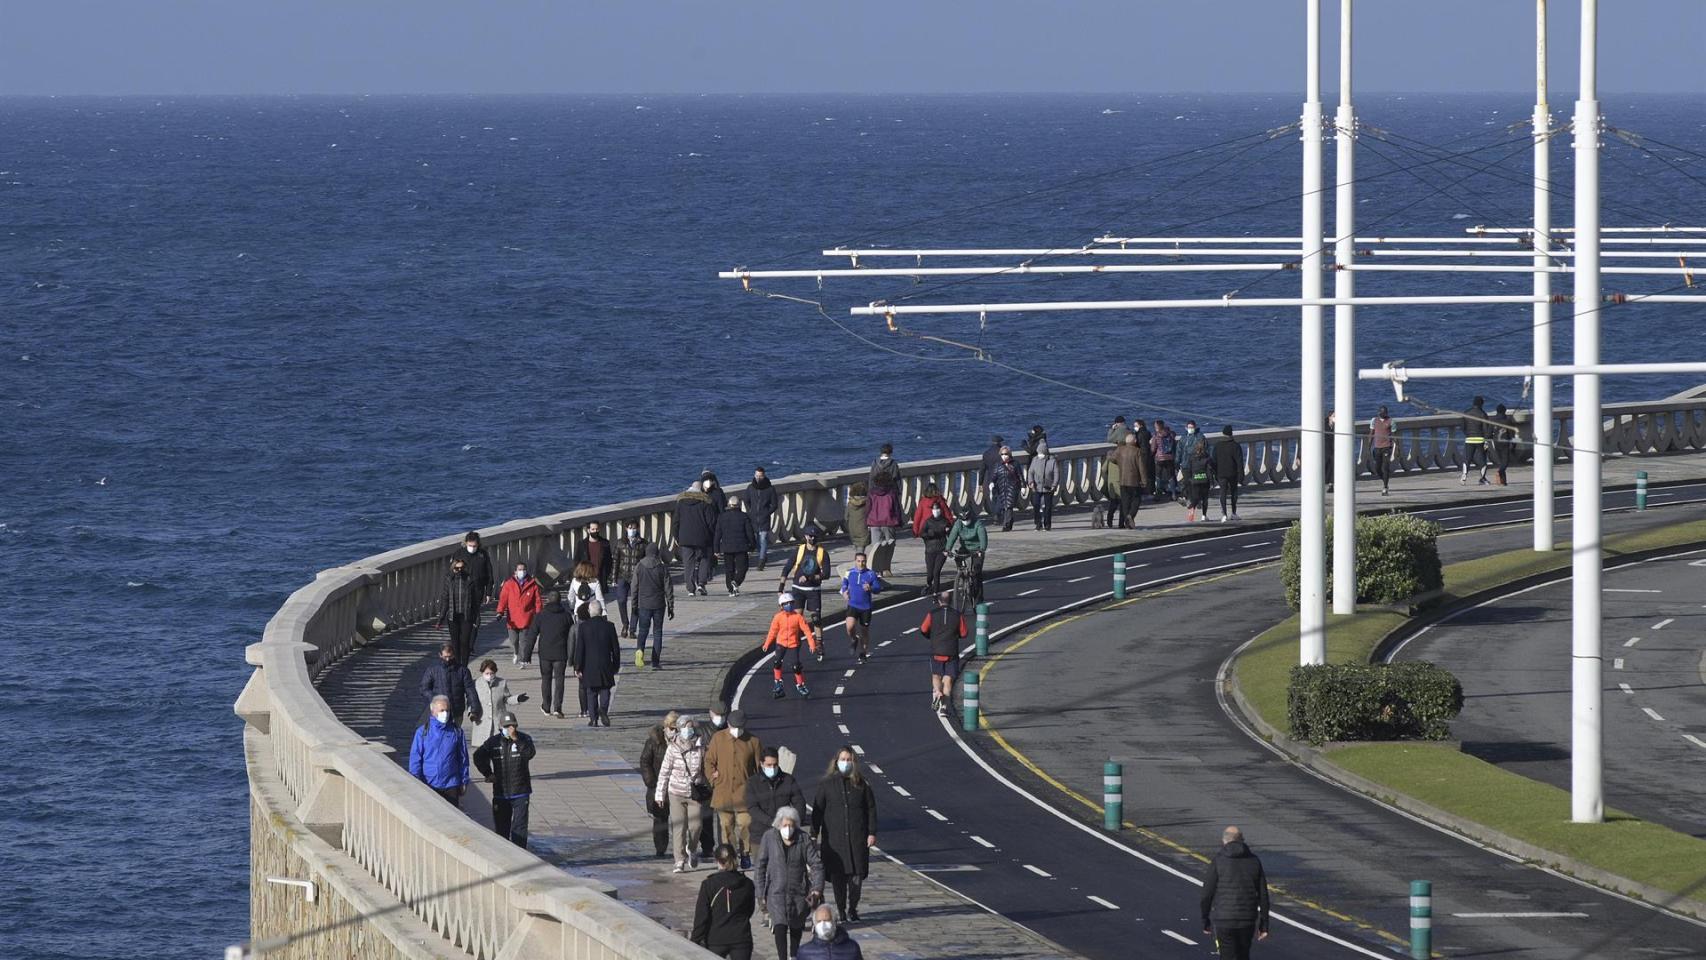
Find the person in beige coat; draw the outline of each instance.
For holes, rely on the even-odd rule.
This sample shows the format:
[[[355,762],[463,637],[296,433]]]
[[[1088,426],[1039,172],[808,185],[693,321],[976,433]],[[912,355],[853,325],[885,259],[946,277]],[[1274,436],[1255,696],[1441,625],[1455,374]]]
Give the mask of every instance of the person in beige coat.
[[[745,793],[747,781],[758,772],[763,755],[763,747],[760,739],[745,728],[743,711],[735,710],[728,714],[728,726],[711,736],[704,763],[706,775],[712,786],[711,803],[716,812],[722,837],[739,852],[742,869],[750,869],[752,851],[749,840],[751,821]]]

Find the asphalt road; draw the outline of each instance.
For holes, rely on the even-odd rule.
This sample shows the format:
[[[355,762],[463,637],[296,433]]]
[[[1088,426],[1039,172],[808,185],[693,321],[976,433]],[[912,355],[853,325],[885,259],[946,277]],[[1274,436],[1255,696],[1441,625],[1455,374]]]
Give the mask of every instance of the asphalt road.
[[[1164,846],[1108,837],[1085,822],[1066,798],[1000,770],[929,712],[925,645],[914,631],[926,608],[915,600],[879,611],[872,630],[876,656],[862,667],[851,658],[839,626],[827,631],[830,660],[809,670],[812,698],[770,699],[767,663],[760,662],[736,699],[765,743],[784,743],[801,755],[799,777],[808,793],[838,747],[847,742],[866,757],[878,795],[879,847],[884,854],[1088,958],[1201,956],[1213,948],[1197,927],[1197,861]],[[1359,798],[1325,787],[1240,735],[1222,716],[1217,741],[1275,769],[1267,771],[1281,788],[1310,790],[1320,821],[1352,823],[1365,839],[1365,858],[1379,856],[1381,838],[1402,837],[1410,848],[1436,852],[1437,876],[1454,863],[1510,865],[1506,858],[1457,841]],[[1028,624],[1107,598],[1110,561],[1104,556],[990,580],[991,632],[998,640]],[[1282,532],[1205,524],[1201,540],[1127,550],[1132,587],[1140,590],[1277,558]],[[1391,956],[1393,945],[1352,920],[1283,901],[1277,905],[1274,937],[1262,945],[1264,957]],[[1225,657],[1251,634],[1219,630],[1209,621],[1196,639],[1196,656],[1147,670],[1111,662],[1088,644],[1079,659],[1083,677],[1101,683],[1119,669],[1129,683],[1194,691],[1199,703],[1213,703],[1215,673]],[[1569,886],[1569,897],[1592,902],[1601,917],[1618,916],[1623,946],[1656,956],[1688,956],[1705,931],[1526,867],[1519,878],[1537,890]],[[1533,956],[1595,956],[1597,952],[1547,953],[1542,948],[1582,944],[1579,933],[1560,931],[1538,943],[1532,933],[1502,937],[1507,924],[1487,924],[1475,952]],[[1448,529],[1521,522],[1527,515],[1521,500],[1426,512]],[[1094,703],[1089,688],[1075,688],[1071,675],[1053,678],[1063,712]],[[1706,485],[1666,488],[1668,504],[1706,499]],[[1630,494],[1610,494],[1606,509],[1627,508]]]
[[[1706,836],[1706,550],[1620,566],[1607,571],[1604,583],[1604,755],[1607,805],[1696,836]],[[1527,776],[1568,789],[1570,778],[1570,582],[1566,580],[1491,600],[1418,635],[1397,651],[1399,658],[1434,660],[1464,679],[1466,705],[1454,728],[1468,752]]]

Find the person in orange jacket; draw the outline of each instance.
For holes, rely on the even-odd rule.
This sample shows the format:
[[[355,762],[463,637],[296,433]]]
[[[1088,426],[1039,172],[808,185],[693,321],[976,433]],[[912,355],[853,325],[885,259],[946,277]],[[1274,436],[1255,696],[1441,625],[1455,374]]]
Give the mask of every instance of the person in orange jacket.
[[[768,633],[761,650],[767,653],[774,646],[777,650],[777,658],[773,670],[774,685],[773,697],[779,699],[785,696],[783,684],[784,665],[791,659],[796,692],[802,697],[808,697],[810,692],[805,683],[803,656],[800,649],[802,639],[821,661],[823,655],[816,637],[807,621],[796,609],[792,593],[784,592],[778,596],[779,609],[773,617]]]

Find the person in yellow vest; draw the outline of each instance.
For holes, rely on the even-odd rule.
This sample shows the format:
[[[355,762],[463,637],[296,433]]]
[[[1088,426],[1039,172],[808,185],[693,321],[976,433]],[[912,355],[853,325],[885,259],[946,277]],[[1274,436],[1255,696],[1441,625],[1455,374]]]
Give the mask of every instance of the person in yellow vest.
[[[822,585],[833,573],[828,550],[819,543],[819,531],[815,524],[808,524],[803,531],[805,542],[799,545],[792,556],[783,566],[779,591],[793,596],[796,607],[808,615],[814,638],[813,648],[821,652],[822,646],[821,612],[822,608]]]
[[[1479,466],[1479,485],[1489,484],[1487,476],[1489,464],[1487,453],[1489,429],[1489,417],[1484,408],[1484,397],[1475,396],[1470,408],[1464,411],[1461,424],[1465,439],[1460,482],[1466,484],[1471,467]]]

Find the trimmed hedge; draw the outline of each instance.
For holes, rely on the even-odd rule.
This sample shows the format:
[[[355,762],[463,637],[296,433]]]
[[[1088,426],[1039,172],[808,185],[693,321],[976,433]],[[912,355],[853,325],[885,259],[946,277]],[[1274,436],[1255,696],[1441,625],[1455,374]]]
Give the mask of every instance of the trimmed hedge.
[[[1437,544],[1441,529],[1438,525],[1411,514],[1394,513],[1359,517],[1356,521],[1357,589],[1359,603],[1396,603],[1443,588],[1443,575]],[[1282,551],[1282,578],[1286,601],[1293,610],[1298,609],[1300,601],[1300,525],[1294,522],[1285,535]],[[1333,582],[1331,550],[1332,522],[1328,519],[1327,596],[1331,599]]]
[[[1459,715],[1463,702],[1462,686],[1452,673],[1427,661],[1406,661],[1394,664],[1343,663],[1293,667],[1288,690],[1288,718],[1291,738],[1317,744],[1332,741],[1363,741],[1411,739],[1442,740],[1449,736],[1449,721]]]

